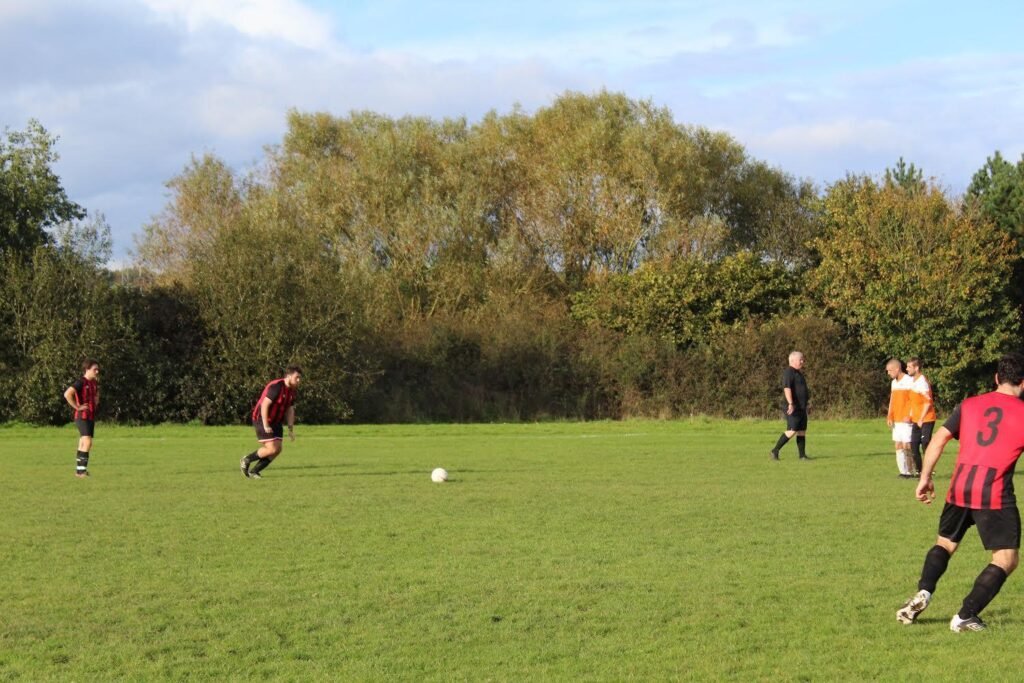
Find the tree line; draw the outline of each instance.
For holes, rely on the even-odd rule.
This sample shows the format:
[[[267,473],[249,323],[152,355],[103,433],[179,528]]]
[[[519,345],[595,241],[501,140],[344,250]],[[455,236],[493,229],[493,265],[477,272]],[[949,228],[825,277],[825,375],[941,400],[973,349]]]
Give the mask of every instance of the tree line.
[[[306,368],[300,412],[305,421],[478,421],[708,415],[765,417],[778,414],[779,377],[789,349],[804,351],[817,411],[832,416],[876,416],[888,397],[882,365],[888,357],[921,356],[944,407],[990,384],[992,362],[1003,350],[1019,346],[1024,278],[1024,159],[1012,164],[996,152],[975,174],[964,196],[956,197],[902,158],[881,177],[855,173],[822,189],[757,160],[729,135],[676,123],[671,111],[615,93],[566,94],[536,112],[491,113],[478,120],[289,112],[286,135],[254,168],[241,173],[210,153],[196,157],[168,183],[169,201],[138,238],[133,266],[110,270],[110,233],[104,219],[70,200],[53,171],[57,141],[38,122],[0,137],[0,298],[0,419],[59,424],[70,418],[60,396],[86,355],[104,365],[104,418],[130,422],[192,421],[216,424],[243,422],[263,383],[290,362]]]

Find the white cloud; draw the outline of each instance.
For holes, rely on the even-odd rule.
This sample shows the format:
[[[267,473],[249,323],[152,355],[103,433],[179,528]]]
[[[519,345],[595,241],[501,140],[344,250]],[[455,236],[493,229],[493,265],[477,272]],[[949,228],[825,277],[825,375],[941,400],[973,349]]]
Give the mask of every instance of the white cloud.
[[[717,20],[711,15],[698,20],[657,22],[635,20],[628,23],[561,33],[556,31],[537,35],[510,36],[501,34],[500,29],[489,31],[485,29],[463,36],[406,42],[392,47],[434,61],[459,60],[471,61],[484,54],[493,59],[513,60],[543,57],[564,66],[600,63],[612,69],[630,68],[681,54],[705,55],[731,49],[751,49],[761,47],[783,47],[803,39],[802,35],[792,31],[783,19],[767,19],[757,23],[744,19]]]
[[[162,18],[174,22],[183,22],[190,32],[197,32],[212,26],[227,26],[243,35],[258,39],[277,39],[307,49],[320,50],[329,47],[331,42],[331,23],[327,16],[314,11],[298,0],[142,0],[144,4]]]
[[[891,122],[879,119],[860,120],[856,119],[841,119],[819,123],[781,127],[750,141],[765,150],[804,153],[834,153],[850,147],[873,151],[890,149],[901,135],[899,128]]]
[[[281,129],[283,121],[282,103],[276,101],[274,94],[256,86],[231,84],[213,85],[203,91],[197,99],[196,108],[199,119],[207,131],[216,137],[227,138],[257,138]]]

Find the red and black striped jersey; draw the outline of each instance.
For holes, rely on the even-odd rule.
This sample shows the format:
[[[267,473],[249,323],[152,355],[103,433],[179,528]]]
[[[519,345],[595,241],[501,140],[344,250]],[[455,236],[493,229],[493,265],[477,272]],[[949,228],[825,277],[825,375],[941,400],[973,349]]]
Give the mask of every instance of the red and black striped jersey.
[[[953,412],[944,425],[961,444],[946,500],[950,503],[970,509],[999,509],[1013,507],[1016,503],[1012,479],[1016,463],[1024,449],[1024,401],[1014,396],[996,392],[991,392],[964,400]]]
[[[96,401],[98,393],[97,381],[87,379],[83,376],[78,379],[72,386],[75,392],[77,402],[82,408],[82,410],[73,411],[73,419],[79,419],[94,420],[96,411]]]
[[[283,377],[272,381],[266,385],[252,412],[252,418],[253,422],[262,420],[261,408],[264,398],[269,398],[272,402],[268,412],[269,421],[272,426],[282,422],[289,408],[294,404],[296,395],[295,390],[286,386]]]

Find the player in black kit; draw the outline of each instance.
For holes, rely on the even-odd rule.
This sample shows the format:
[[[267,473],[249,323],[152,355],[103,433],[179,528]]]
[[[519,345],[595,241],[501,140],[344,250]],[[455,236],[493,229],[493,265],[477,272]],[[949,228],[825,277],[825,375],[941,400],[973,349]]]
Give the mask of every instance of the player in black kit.
[[[780,451],[791,438],[795,435],[800,460],[810,460],[806,453],[806,433],[809,409],[810,393],[802,369],[805,364],[805,357],[801,351],[792,351],[788,358],[788,367],[783,371],[782,384],[786,404],[784,408],[786,423],[786,429],[780,436],[776,444],[770,452],[772,461],[779,461]]]

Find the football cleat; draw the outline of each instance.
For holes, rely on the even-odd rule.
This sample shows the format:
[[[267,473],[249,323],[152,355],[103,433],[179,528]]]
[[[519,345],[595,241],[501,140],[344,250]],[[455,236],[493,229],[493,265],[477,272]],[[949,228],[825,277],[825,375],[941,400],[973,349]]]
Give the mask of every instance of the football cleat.
[[[920,590],[917,594],[906,601],[896,614],[897,621],[908,625],[914,623],[918,615],[928,607],[931,599],[931,595],[928,591]]]
[[[770,451],[771,460],[776,461],[780,460],[779,459],[779,452],[774,449]]]
[[[244,456],[240,461],[240,466],[241,472],[247,479],[251,476],[248,469],[249,464]]]
[[[263,477],[257,472],[249,472],[247,476],[250,478],[255,479],[260,479]]]
[[[972,617],[965,619],[960,618],[956,613],[952,618],[950,624],[950,630],[955,632],[981,631],[986,629],[987,625],[977,616]]]

